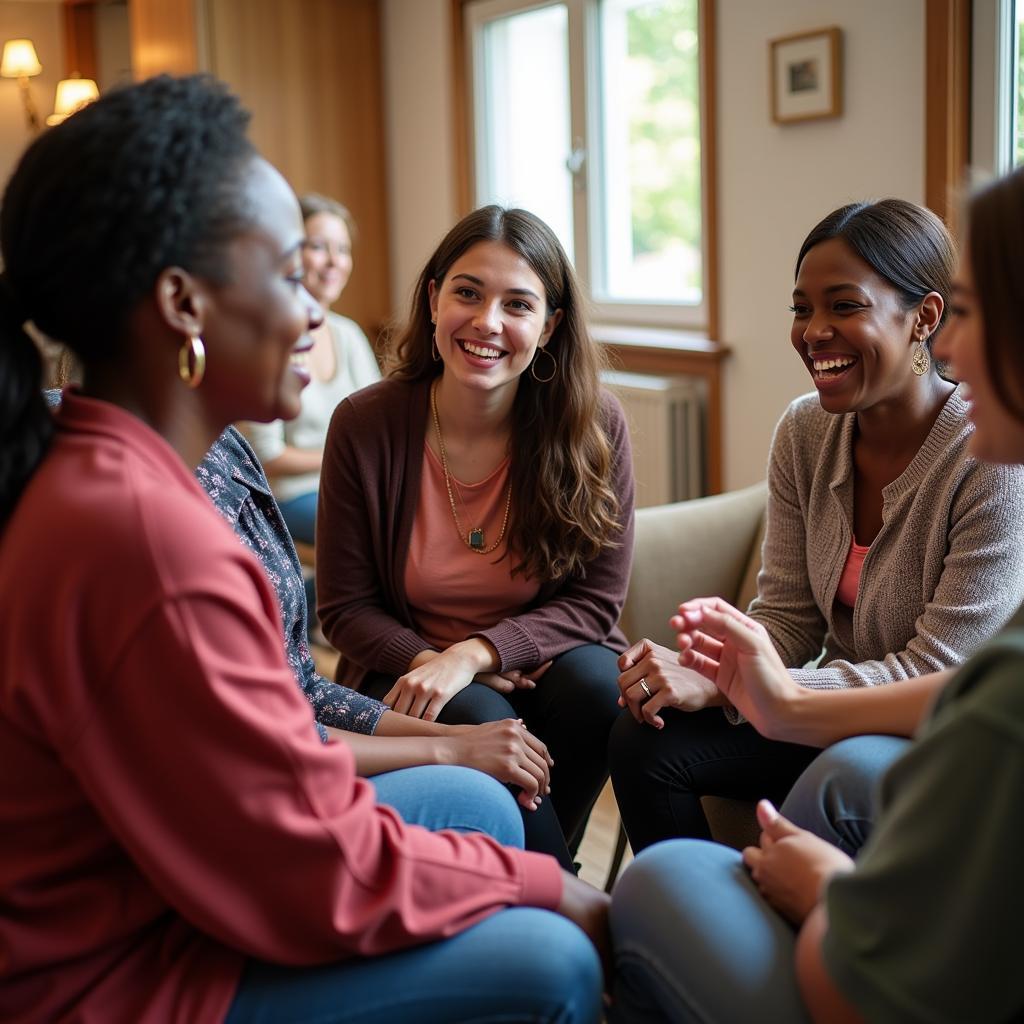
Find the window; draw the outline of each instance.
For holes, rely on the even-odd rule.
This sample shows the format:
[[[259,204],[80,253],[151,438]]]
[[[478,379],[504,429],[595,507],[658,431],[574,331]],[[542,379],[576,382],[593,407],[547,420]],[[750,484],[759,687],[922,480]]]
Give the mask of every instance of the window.
[[[1024,62],[1021,57],[1024,40],[1024,4],[1013,0],[975,0],[972,21],[972,45],[970,166],[974,172],[986,176],[1000,175],[1024,162]]]
[[[707,324],[702,168],[699,25],[698,0],[474,0],[466,5],[472,109],[475,202],[523,206],[545,219],[560,237],[601,317],[611,322],[637,322],[699,329]]]

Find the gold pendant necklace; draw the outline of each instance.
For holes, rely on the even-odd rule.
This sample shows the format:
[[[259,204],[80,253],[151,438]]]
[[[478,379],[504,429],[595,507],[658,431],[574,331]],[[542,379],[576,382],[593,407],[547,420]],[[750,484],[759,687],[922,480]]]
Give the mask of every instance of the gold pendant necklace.
[[[446,451],[440,426],[436,400],[437,381],[432,382],[430,395],[432,415],[438,443],[450,507],[458,536],[469,549],[481,555],[491,553],[499,547],[504,537],[508,521],[511,496],[511,479],[508,484],[502,524],[496,541],[491,546],[485,546],[485,537],[483,528],[479,526],[465,532],[460,522],[453,493]]]

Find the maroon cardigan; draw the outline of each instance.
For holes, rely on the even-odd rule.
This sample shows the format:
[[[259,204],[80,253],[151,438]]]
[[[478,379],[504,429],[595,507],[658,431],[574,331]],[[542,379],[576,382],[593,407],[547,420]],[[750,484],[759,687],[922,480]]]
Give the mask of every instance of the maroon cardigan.
[[[355,686],[369,670],[398,676],[407,672],[411,659],[431,645],[417,634],[405,592],[404,575],[421,481],[430,382],[385,380],[350,395],[337,406],[327,435],[320,483],[316,538],[318,612],[326,638],[343,654],[335,677]],[[621,534],[616,547],[607,547],[587,565],[585,576],[542,585],[537,597],[520,613],[476,634],[488,640],[500,655],[500,671],[534,667],[575,647],[596,642],[621,651],[627,644],[617,624],[626,595],[633,552],[634,486],[629,438],[623,413],[614,396],[601,392],[601,414],[613,453],[611,482],[620,503]]]

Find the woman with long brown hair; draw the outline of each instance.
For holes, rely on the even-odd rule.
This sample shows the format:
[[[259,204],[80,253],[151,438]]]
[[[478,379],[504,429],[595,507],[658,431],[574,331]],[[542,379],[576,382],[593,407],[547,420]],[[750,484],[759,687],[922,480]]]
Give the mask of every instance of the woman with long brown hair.
[[[344,400],[333,417],[325,451],[317,544],[319,612],[326,636],[343,653],[338,676],[411,716],[462,724],[518,716],[546,743],[554,759],[551,797],[557,824],[546,802],[527,818],[527,845],[557,854],[565,865],[574,850],[607,772],[605,743],[618,709],[616,654],[626,646],[616,626],[628,583],[632,546],[633,481],[628,436],[620,407],[599,385],[600,354],[585,329],[578,286],[563,250],[547,225],[526,211],[487,206],[468,215],[445,236],[419,277],[408,323],[391,350],[387,380]]]

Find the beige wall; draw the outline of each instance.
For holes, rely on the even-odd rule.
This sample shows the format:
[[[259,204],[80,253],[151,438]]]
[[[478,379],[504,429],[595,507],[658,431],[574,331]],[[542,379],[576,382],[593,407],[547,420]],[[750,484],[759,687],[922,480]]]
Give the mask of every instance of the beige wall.
[[[843,0],[718,0],[719,206],[721,266],[720,277],[722,338],[734,351],[727,365],[724,401],[724,459],[726,488],[742,487],[763,477],[772,427],[789,399],[812,389],[806,373],[789,344],[789,304],[795,255],[806,232],[827,212],[848,201],[892,195],[919,202],[923,200],[924,13],[922,0],[860,0],[855,5]],[[838,120],[781,126],[771,123],[768,105],[767,39],[834,24],[844,32],[845,110]]]
[[[63,43],[61,3],[46,3],[0,2],[0,51],[5,40],[13,38],[28,38],[32,40],[43,69],[40,75],[30,79],[31,95],[41,119],[53,112],[56,84],[64,75],[65,56]],[[19,157],[32,138],[26,124],[18,83],[12,79],[0,79],[0,181],[5,185]]]
[[[741,487],[763,477],[772,428],[788,401],[811,387],[788,342],[793,259],[804,235],[828,210],[853,199],[894,195],[921,202],[923,195],[924,0],[741,0],[717,0],[718,48],[720,275],[722,340],[734,350],[726,371],[724,402],[724,462],[726,487]],[[448,0],[383,0],[393,296],[403,302],[424,259],[455,216]],[[782,127],[771,123],[767,96],[769,38],[835,24],[844,29],[846,110],[839,120]]]

